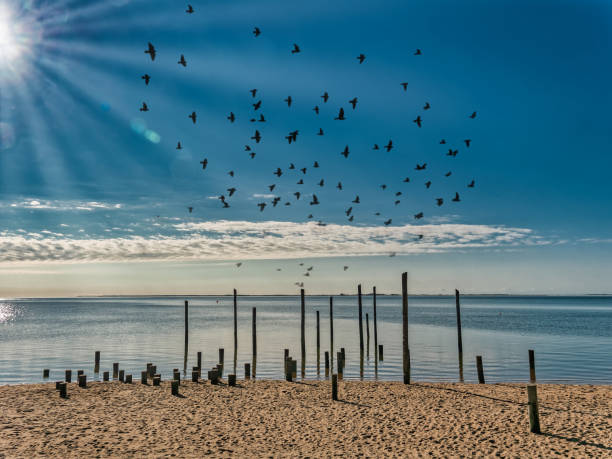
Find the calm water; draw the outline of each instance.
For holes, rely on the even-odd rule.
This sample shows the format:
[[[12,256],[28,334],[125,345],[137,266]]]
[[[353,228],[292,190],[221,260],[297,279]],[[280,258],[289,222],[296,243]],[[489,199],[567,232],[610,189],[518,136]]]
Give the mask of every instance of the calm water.
[[[184,298],[190,302],[188,369],[196,364],[196,351],[202,351],[204,370],[217,363],[219,347],[225,348],[225,369],[233,368],[233,310],[231,297],[115,298],[0,300],[0,384],[7,384],[42,381],[42,368],[51,368],[51,380],[61,379],[65,369],[83,369],[92,378],[94,350],[101,350],[101,371],[112,369],[112,362],[118,362],[128,372],[138,376],[147,362],[154,362],[165,378],[177,367],[183,369],[184,331]],[[467,296],[462,298],[462,313],[465,381],[476,381],[475,355],[483,355],[486,381],[526,381],[528,377],[528,349],[535,349],[537,378],[542,382],[612,383],[612,297],[529,297]],[[251,361],[251,328],[252,308],[257,307],[257,378],[282,378],[283,348],[288,348],[300,367],[300,297],[238,297],[238,377],[242,379],[244,363]],[[457,381],[459,377],[454,297],[409,297],[409,336],[413,380]],[[375,363],[372,298],[365,296],[364,301],[364,341],[367,345],[365,315],[369,313],[370,347],[364,358],[363,379],[401,380],[401,299],[397,297],[377,297],[378,343],[384,345],[384,361]],[[334,297],[334,355],[343,346],[346,350],[345,378],[360,378],[357,297]],[[329,297],[306,297],[306,378],[317,378],[316,335],[316,310],[320,311],[321,351],[321,376],[324,368],[324,352],[329,349]]]

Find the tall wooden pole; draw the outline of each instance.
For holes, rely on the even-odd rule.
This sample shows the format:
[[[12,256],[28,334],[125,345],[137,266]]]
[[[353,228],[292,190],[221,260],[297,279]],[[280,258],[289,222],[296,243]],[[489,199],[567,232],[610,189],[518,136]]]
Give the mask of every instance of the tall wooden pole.
[[[256,377],[256,371],[257,349],[256,326],[256,307],[253,307],[252,310],[252,367],[251,369],[253,379]]]
[[[403,364],[404,384],[410,384],[410,356],[408,342],[408,297],[407,278],[407,274],[405,271],[402,275],[402,319],[403,351]]]
[[[358,314],[359,328],[359,332],[360,352],[362,358],[363,356],[363,352],[364,348],[363,337],[362,314],[362,298],[361,285],[358,285]]]
[[[318,309],[316,312],[316,338],[317,360],[317,375],[321,374],[320,373],[320,315]]]
[[[462,335],[461,317],[460,308],[460,294],[459,290],[455,289],[456,308],[457,324],[458,349],[459,373],[461,383],[464,379],[463,376],[463,358]]]
[[[374,340],[375,374],[375,378],[379,377],[378,376],[378,351],[377,328],[377,315],[376,292],[376,288],[374,285],[373,290],[373,320],[374,336]]]
[[[304,289],[301,289],[301,368],[302,380],[305,376],[305,365],[306,356],[305,333],[305,294]]]
[[[233,303],[234,325],[234,373],[236,372],[237,360],[238,337],[237,334],[238,333],[237,326],[237,291],[235,288],[233,291]]]
[[[187,364],[188,346],[188,302],[186,299],[184,303],[185,325],[185,335],[184,356],[184,373],[186,373]]]
[[[334,345],[333,322],[333,297],[330,296],[329,303],[330,328],[330,364],[331,372],[333,375],[333,365]]]

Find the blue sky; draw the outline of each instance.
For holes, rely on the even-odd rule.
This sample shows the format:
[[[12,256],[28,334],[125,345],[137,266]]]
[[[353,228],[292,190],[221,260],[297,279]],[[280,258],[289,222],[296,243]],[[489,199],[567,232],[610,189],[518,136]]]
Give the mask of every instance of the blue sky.
[[[609,293],[612,212],[609,205],[612,132],[609,128],[612,33],[612,5],[603,1],[336,1],[286,2],[281,0],[216,2],[192,0],[195,14],[185,14],[186,4],[151,1],[2,1],[0,14],[0,94],[0,296],[68,295],[106,293],[222,293],[240,283],[250,293],[292,293],[302,281],[310,292],[352,291],[358,281],[398,292],[400,271],[410,271],[414,292],[432,293],[460,288],[472,292],[539,293]],[[252,122],[252,104],[260,99],[266,123]],[[238,188],[225,210],[217,197],[230,187]],[[154,62],[143,52],[151,40],[159,53]],[[373,144],[385,145],[391,138],[395,147],[391,152],[371,150]],[[283,137],[299,128],[298,142],[289,145]],[[340,107],[346,110],[347,121],[333,121]],[[290,163],[308,168],[306,175],[288,169]],[[260,145],[249,139],[257,128],[263,137]],[[460,150],[456,158],[444,156],[449,147]],[[247,144],[258,154],[252,160],[243,149]],[[182,53],[188,61],[186,69],[176,63]],[[349,222],[344,211],[353,206],[354,221]],[[357,110],[351,110],[348,100],[358,96]],[[139,78],[145,73],[152,75],[149,87]],[[195,126],[187,116],[194,110],[199,115]],[[428,163],[426,171],[414,171],[416,163]],[[291,54],[292,43],[299,43],[302,53]],[[346,160],[339,154],[347,144],[351,152]],[[314,191],[322,204],[308,205]],[[234,124],[225,119],[231,110],[238,117]],[[319,96],[327,90],[331,98],[325,105]],[[270,205],[273,195],[282,198],[277,208]],[[198,162],[205,157],[210,163],[204,172]],[[151,107],[148,113],[138,111],[143,101]],[[251,32],[256,25],[263,33],[256,39]],[[294,101],[290,108],[282,101],[290,94]],[[281,179],[272,174],[278,166],[284,170]],[[361,52],[367,56],[363,65],[355,59]],[[422,129],[411,121],[421,115]],[[262,213],[255,204],[269,203]],[[450,200],[459,191],[461,203]],[[247,91],[258,88],[255,100]],[[350,203],[359,194],[361,204]]]

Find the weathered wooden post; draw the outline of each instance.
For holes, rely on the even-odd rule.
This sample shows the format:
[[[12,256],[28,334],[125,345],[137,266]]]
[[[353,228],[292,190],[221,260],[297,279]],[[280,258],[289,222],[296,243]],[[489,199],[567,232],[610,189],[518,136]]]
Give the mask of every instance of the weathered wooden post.
[[[538,403],[537,396],[537,388],[536,384],[527,384],[528,400],[528,407],[530,427],[530,432],[540,434],[541,432],[540,428],[539,415]]]
[[[237,290],[233,288],[233,314],[234,336],[234,372],[236,372],[237,359],[238,345],[238,337],[237,314]]]
[[[343,379],[343,369],[342,354],[341,352],[337,352],[337,376],[339,379]]]
[[[141,371],[141,384],[146,385],[147,385],[148,372],[146,371]]]
[[[95,351],[94,362],[94,373],[99,373],[100,365],[100,351]]]
[[[325,376],[326,378],[329,377],[330,363],[329,356],[329,352],[327,351],[325,351]]]
[[[125,376],[125,384],[132,384],[132,374],[128,374],[126,375]]]
[[[251,379],[250,378],[251,374],[250,363],[246,363],[244,364],[245,370],[245,380]]]
[[[77,370],[77,377],[84,374],[84,370]]]
[[[192,373],[192,382],[197,383],[199,378],[199,371],[197,370],[193,370]]]
[[[56,390],[59,390],[60,389],[60,385],[61,385],[63,381],[56,381]]]
[[[78,376],[78,386],[82,388],[86,388],[86,384],[87,378],[85,374],[82,374]]]
[[[254,380],[256,377],[256,371],[257,349],[256,326],[256,309],[254,306],[252,309],[252,376]]]
[[[70,383],[71,383],[71,379],[72,371],[70,370],[65,370],[65,382]]]
[[[330,316],[330,367],[332,374],[333,372],[333,362],[334,346],[333,323],[333,297],[330,296],[329,316]]]
[[[320,374],[320,317],[318,309],[316,312],[316,338],[317,360],[317,376],[321,375]]]
[[[183,370],[186,374],[187,365],[188,347],[188,302],[186,299],[184,302],[185,328],[185,334],[184,355],[184,366]]]
[[[124,380],[125,370],[121,370],[120,369],[118,378],[120,382],[124,382]]]
[[[287,363],[289,356],[289,349],[284,349],[284,373],[286,373],[287,369]]]
[[[59,386],[59,396],[62,398],[67,398],[67,386],[66,382],[61,382]]]
[[[292,382],[292,360],[289,356],[285,361],[285,378],[287,382]]]
[[[402,275],[402,314],[403,356],[403,364],[404,384],[410,384],[410,357],[408,341],[408,297],[407,278],[407,274],[405,271]]]
[[[43,369],[43,378],[48,379],[49,377],[50,370],[48,369]]]
[[[171,394],[174,396],[178,396],[179,394],[179,382],[178,380],[175,380],[171,381]]]
[[[234,374],[229,374],[228,377],[228,386],[232,387],[236,386],[236,375]]]
[[[359,283],[358,288],[358,318],[359,334],[360,354],[362,360],[363,358],[364,345],[363,338],[362,315],[362,297],[361,286]]]
[[[119,376],[119,363],[113,363],[113,379],[117,379]]]
[[[103,371],[103,380],[104,382],[108,382],[110,378],[110,373],[109,371],[105,371],[104,373]]]
[[[477,369],[478,377],[479,384],[485,384],[484,372],[483,369],[482,356],[477,355],[479,356],[476,356]]]
[[[152,373],[152,377],[154,377],[157,373],[157,369],[156,365],[152,365],[151,369]]]
[[[332,377],[332,400],[337,401],[338,399],[338,376],[337,374],[333,374]]]
[[[530,381],[530,382],[534,383],[536,382],[535,361],[535,355],[534,350],[528,350],[529,358]]]
[[[460,310],[460,293],[456,288],[455,290],[456,307],[457,323],[458,350],[459,370],[460,382],[464,382],[463,373],[463,358],[462,335],[461,317]]]
[[[161,375],[159,374],[155,374],[153,377],[153,386],[160,386],[161,380]]]
[[[297,377],[297,361],[293,359],[291,359],[290,366],[292,377],[294,379],[298,378]]]
[[[220,370],[219,368],[221,378],[223,377],[224,363],[224,350],[223,348],[219,348],[219,362]]]
[[[342,360],[340,365],[344,370],[345,366],[346,356],[345,352],[345,348],[342,347],[340,351],[341,355],[341,358]]]
[[[300,293],[301,297],[301,371],[302,379],[304,379],[305,375],[306,346],[305,343],[305,292],[302,288]]]
[[[152,366],[153,364],[149,362],[149,363],[146,364],[146,371],[147,377],[151,377],[152,379],[153,374],[151,370],[152,370]]]
[[[374,285],[373,290],[373,318],[374,340],[374,345],[375,359],[376,357],[378,347],[377,332],[377,307],[376,288]]]
[[[202,352],[198,351],[197,354],[197,366],[199,371],[199,375],[201,376],[202,362]]]
[[[378,347],[378,357],[379,361],[384,361],[384,348],[382,344],[381,343]]]
[[[369,316],[367,312],[366,315],[366,357],[368,360],[369,362],[369,356],[370,338],[369,320]]]

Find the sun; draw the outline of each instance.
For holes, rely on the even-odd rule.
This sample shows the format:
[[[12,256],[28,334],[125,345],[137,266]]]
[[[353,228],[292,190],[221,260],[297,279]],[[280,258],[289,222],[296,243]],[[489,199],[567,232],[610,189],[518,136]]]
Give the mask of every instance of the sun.
[[[6,77],[20,77],[27,73],[28,65],[34,57],[34,51],[41,41],[42,33],[42,28],[35,13],[30,9],[19,7],[17,3],[6,0],[1,0],[0,5],[0,81]]]
[[[0,5],[0,65],[5,64],[10,64],[20,57],[21,47],[20,43],[18,41],[18,31],[19,25],[16,21],[11,12],[5,5]]]

